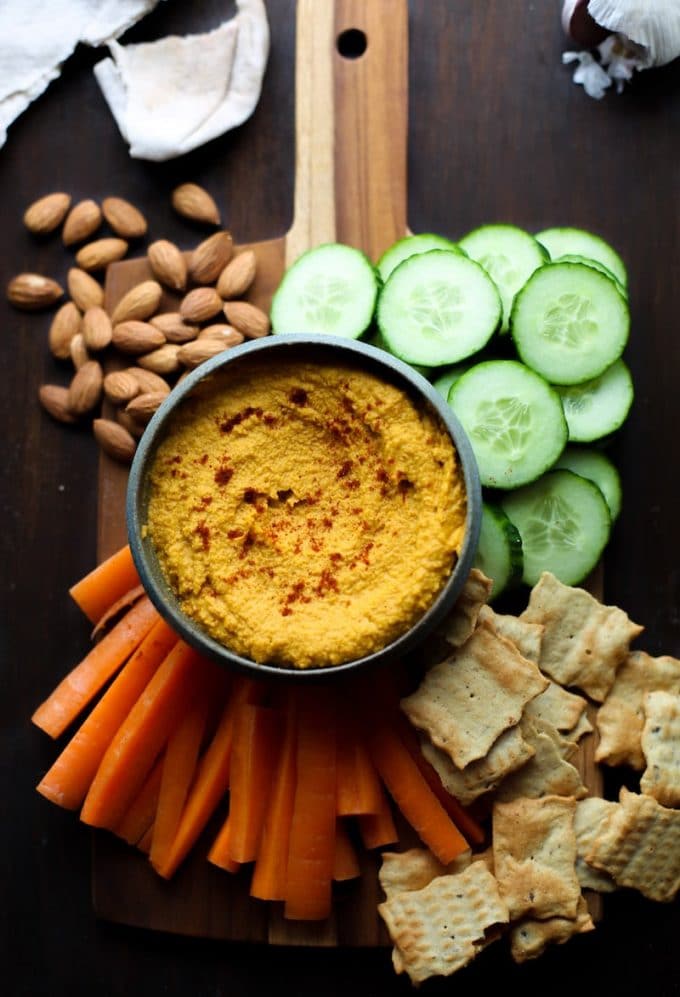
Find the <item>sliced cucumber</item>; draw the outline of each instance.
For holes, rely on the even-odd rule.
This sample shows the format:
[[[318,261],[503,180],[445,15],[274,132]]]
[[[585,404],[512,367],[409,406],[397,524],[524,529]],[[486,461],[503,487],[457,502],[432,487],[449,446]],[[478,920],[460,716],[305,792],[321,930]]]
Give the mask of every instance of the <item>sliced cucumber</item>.
[[[359,250],[340,244],[326,244],[305,252],[287,271],[273,298],[271,309],[272,328],[274,333],[318,333],[357,338],[367,330],[373,318],[379,283],[376,272],[367,257]]]
[[[475,564],[494,583],[489,597],[493,600],[509,587],[519,584],[523,575],[523,559],[521,538],[518,531],[500,506],[484,502],[482,512],[482,523]]]
[[[615,522],[619,515],[622,501],[622,493],[620,477],[616,468],[612,462],[605,454],[598,450],[571,446],[566,448],[556,464],[554,469],[567,469],[593,482],[601,490],[609,509],[612,521]]]
[[[520,533],[524,558],[523,581],[533,587],[544,571],[550,571],[566,585],[576,585],[583,581],[597,563],[609,539],[611,524],[609,510],[600,489],[589,480],[568,470],[557,470],[549,472],[532,484],[505,497],[502,503],[503,509]]]
[[[599,236],[581,229],[566,227],[553,227],[537,233],[535,237],[548,252],[552,260],[557,260],[566,255],[577,255],[598,261],[610,270],[625,288],[628,282],[626,267],[619,254],[603,239]]]
[[[634,398],[634,390],[631,375],[624,361],[618,360],[599,377],[579,385],[568,387],[556,386],[557,391],[561,397],[571,442],[592,442],[603,438],[619,429],[627,417]]]
[[[534,480],[554,464],[567,442],[567,426],[559,396],[540,376],[516,361],[487,361],[475,365],[454,384],[449,393],[449,404],[466,431],[476,457],[482,485],[506,489],[516,488]]]
[[[471,258],[477,261],[489,274],[498,288],[503,306],[502,332],[508,331],[509,319],[514,297],[535,270],[549,260],[547,252],[529,233],[515,226],[507,224],[488,224],[480,227],[467,234],[458,243]]]
[[[623,297],[627,299],[628,295],[627,289],[618,279],[613,272],[600,262],[589,258],[573,254],[567,254],[559,258],[561,262],[580,263],[584,265],[589,266],[599,271],[612,280]]]
[[[462,361],[484,347],[499,325],[501,317],[501,301],[495,285],[480,265],[461,254],[443,250],[432,250],[409,258],[396,267],[382,289],[378,300],[377,319],[379,328],[390,351],[405,361],[426,366],[438,366]]]
[[[386,250],[377,263],[377,268],[383,282],[386,282],[391,273],[400,263],[414,255],[420,254],[435,249],[439,249],[464,254],[458,244],[442,236],[431,233],[423,233],[405,237],[399,240]]]
[[[619,358],[627,342],[629,330],[629,311],[626,303],[611,280],[598,271],[584,264],[559,262],[546,265],[535,271],[515,299],[511,316],[511,329],[516,348],[523,362],[554,384],[578,384],[598,376]]]

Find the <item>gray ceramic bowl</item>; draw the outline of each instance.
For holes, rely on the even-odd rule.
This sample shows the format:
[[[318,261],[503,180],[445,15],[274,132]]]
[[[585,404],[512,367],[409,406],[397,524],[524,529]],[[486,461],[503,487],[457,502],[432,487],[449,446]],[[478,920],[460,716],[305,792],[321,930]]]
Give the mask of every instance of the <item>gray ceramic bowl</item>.
[[[159,612],[184,640],[201,652],[230,668],[258,677],[291,678],[300,681],[338,676],[399,657],[414,649],[451,609],[469,573],[477,547],[481,522],[481,490],[476,462],[467,436],[452,411],[428,381],[410,367],[387,353],[363,342],[322,335],[299,334],[266,337],[229,350],[202,364],[175,388],[153,416],[138,446],[130,473],[127,497],[127,525],[132,554],[146,591]],[[148,469],[163,438],[168,419],[199,382],[246,357],[253,359],[260,355],[265,363],[269,355],[289,359],[300,354],[307,361],[318,359],[324,362],[353,364],[398,387],[435,410],[450,433],[461,462],[467,495],[467,520],[464,544],[452,573],[434,603],[413,627],[389,645],[370,655],[338,665],[303,669],[260,664],[236,654],[212,638],[182,611],[161,570],[153,544],[143,536],[142,528],[146,522],[149,493]]]

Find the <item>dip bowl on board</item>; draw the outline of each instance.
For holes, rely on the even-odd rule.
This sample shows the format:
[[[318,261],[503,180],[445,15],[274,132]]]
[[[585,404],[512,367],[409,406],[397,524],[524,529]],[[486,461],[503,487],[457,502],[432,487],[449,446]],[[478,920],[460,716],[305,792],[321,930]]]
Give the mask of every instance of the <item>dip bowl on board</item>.
[[[188,376],[174,389],[155,414],[139,444],[130,473],[127,496],[127,521],[129,540],[134,560],[145,588],[159,612],[187,643],[224,666],[258,678],[283,678],[306,681],[333,677],[394,660],[413,650],[450,612],[470,571],[478,543],[481,518],[481,490],[475,458],[464,430],[446,403],[426,380],[406,364],[367,343],[324,335],[301,334],[268,337],[228,350],[203,364]],[[261,363],[265,378],[268,365],[279,361],[303,361],[307,363],[354,367],[398,388],[411,398],[419,409],[429,410],[448,434],[457,454],[466,494],[466,516],[464,540],[458,556],[439,593],[426,611],[401,635],[373,653],[337,664],[303,668],[258,662],[243,656],[217,640],[185,612],[166,578],[153,542],[145,529],[151,492],[150,473],[159,447],[166,437],[169,422],[183,403],[217,376],[243,361]]]

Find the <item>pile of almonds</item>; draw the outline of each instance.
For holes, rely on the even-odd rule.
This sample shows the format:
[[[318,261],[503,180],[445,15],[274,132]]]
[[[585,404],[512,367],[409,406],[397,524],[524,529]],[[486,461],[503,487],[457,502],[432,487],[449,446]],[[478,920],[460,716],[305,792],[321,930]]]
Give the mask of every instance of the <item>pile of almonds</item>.
[[[127,292],[109,315],[104,307],[104,288],[93,275],[127,255],[130,241],[146,236],[148,225],[142,213],[128,201],[115,197],[105,198],[101,205],[88,198],[71,207],[71,196],[61,192],[49,194],[30,205],[24,215],[25,226],[40,237],[60,230],[65,247],[79,247],[66,281],[70,298],[53,315],[47,339],[54,358],[71,362],[75,371],[68,387],[48,383],[39,389],[39,400],[50,416],[66,424],[93,417],[93,432],[102,449],[117,460],[130,462],[144,427],[178,379],[211,357],[248,339],[263,337],[270,332],[269,315],[244,298],[256,278],[256,255],[248,249],[235,254],[230,232],[217,230],[187,254],[164,238],[148,244],[147,261],[155,279],[145,280]],[[7,297],[15,307],[32,312],[52,307],[64,297],[64,290],[55,280],[35,273],[21,273],[8,282]],[[183,217],[212,226],[221,225],[220,213],[210,193],[189,182],[173,190],[172,206]],[[97,418],[103,398],[114,406],[113,418]],[[174,311],[163,307],[166,293],[182,297]],[[105,219],[114,236],[93,239]]]

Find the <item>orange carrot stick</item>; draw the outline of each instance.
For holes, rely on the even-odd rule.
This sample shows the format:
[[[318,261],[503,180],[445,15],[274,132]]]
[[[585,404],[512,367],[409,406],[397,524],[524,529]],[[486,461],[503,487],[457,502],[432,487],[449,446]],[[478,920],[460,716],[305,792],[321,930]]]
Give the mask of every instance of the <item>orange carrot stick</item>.
[[[402,814],[417,832],[423,841],[443,864],[447,864],[468,848],[468,844],[448,815],[428,785],[415,762],[398,736],[386,723],[382,723],[369,734],[369,746],[378,772]]]
[[[115,834],[133,846],[138,843],[153,824],[157,809],[161,784],[162,768],[162,759],[159,759],[152,769],[137,795],[117,827],[113,829]]]
[[[239,705],[246,702],[256,702],[262,693],[262,687],[253,681],[243,679],[236,682],[225,707],[212,740],[199,765],[195,781],[190,792],[174,839],[164,864],[155,870],[166,879],[171,877],[195,843],[229,786],[229,776],[233,737],[234,716]]]
[[[229,817],[227,817],[208,854],[208,861],[213,864],[226,871],[234,873],[240,869],[240,863],[233,860],[230,856],[231,822]]]
[[[54,738],[58,737],[78,715],[126,660],[133,651],[139,646],[159,617],[148,597],[144,597],[135,604],[123,618],[87,655],[63,680],[35,712],[32,719],[35,724]]]
[[[230,798],[229,821],[230,825],[229,854],[232,860],[241,864],[254,861],[257,856],[274,771],[280,733],[280,716],[275,710],[258,705],[245,703],[237,712],[235,720],[230,780]]]
[[[96,623],[112,605],[129,591],[141,583],[132,558],[130,547],[127,545],[99,565],[82,579],[71,587],[69,593],[79,607],[92,622]]]
[[[275,776],[250,890],[251,895],[263,900],[285,900],[290,832],[295,799],[297,756],[297,722],[294,704],[290,702],[286,714],[285,733]]]
[[[141,839],[138,841],[136,846],[138,850],[148,855],[150,851],[152,841],[153,829],[153,823],[147,830]]]
[[[315,702],[310,696],[310,701],[301,705],[298,729],[297,768],[297,781],[289,844],[289,853],[284,916],[289,919],[318,920],[328,918],[331,909],[332,877],[335,854],[336,806],[336,749],[333,711],[325,707],[319,696]]]
[[[177,641],[176,635],[160,617],[141,644],[129,659],[117,677],[38,785],[37,791],[53,802],[67,809],[76,809],[81,806],[101,761],[112,739],[157,669]]]
[[[104,756],[85,800],[80,817],[85,823],[111,829],[117,826],[143,784],[157,757],[180,719],[191,706],[198,685],[204,680],[207,669],[217,667],[205,661],[191,647],[179,641],[161,665],[117,733]]]
[[[342,822],[338,820],[336,824],[335,851],[332,877],[334,881],[345,881],[359,877],[361,872],[357,855],[348,833]]]
[[[390,803],[381,787],[379,808],[376,813],[360,815],[358,819],[359,828],[364,847],[370,850],[384,847],[398,841],[398,834],[394,821]]]
[[[361,741],[354,725],[348,721],[342,723],[338,735],[337,772],[337,816],[348,816],[378,812],[381,804],[381,792],[379,779],[365,746]]]

